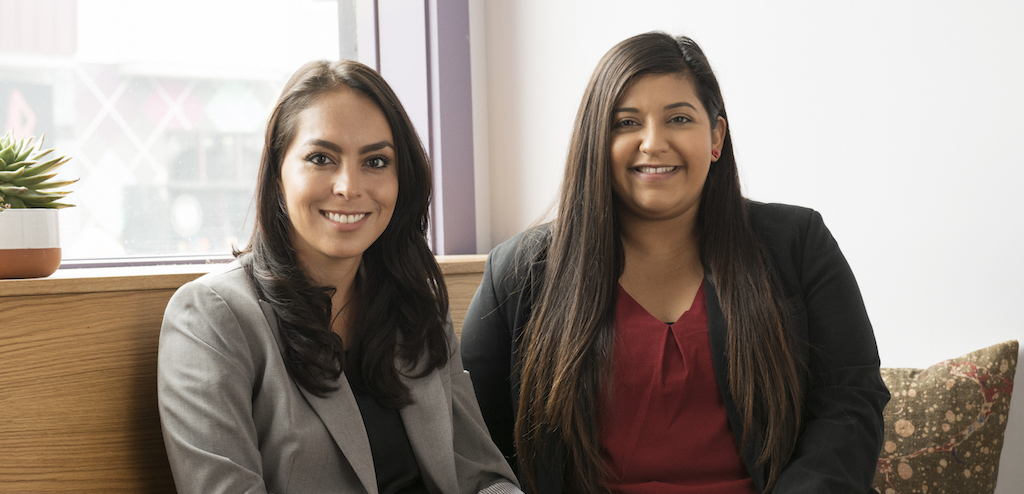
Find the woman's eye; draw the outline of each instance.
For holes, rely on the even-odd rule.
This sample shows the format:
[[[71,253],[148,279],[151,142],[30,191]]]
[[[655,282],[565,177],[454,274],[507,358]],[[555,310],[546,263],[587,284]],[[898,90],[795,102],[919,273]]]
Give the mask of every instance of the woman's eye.
[[[638,123],[632,120],[626,119],[615,123],[614,128],[622,128],[634,126],[639,125]]]
[[[315,165],[326,165],[331,163],[331,161],[326,155],[319,153],[312,153],[306,157],[306,161],[307,161]]]
[[[681,116],[676,116],[671,119],[670,121],[674,123],[685,123],[693,121],[689,118],[690,117],[679,115]]]
[[[390,164],[390,160],[386,157],[382,156],[375,156],[370,158],[366,161],[366,165],[371,168],[378,169],[386,168]]]

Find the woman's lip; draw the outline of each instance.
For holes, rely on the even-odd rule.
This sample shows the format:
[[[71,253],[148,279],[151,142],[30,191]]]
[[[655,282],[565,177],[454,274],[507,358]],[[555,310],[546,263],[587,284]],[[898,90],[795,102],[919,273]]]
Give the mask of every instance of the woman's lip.
[[[649,174],[661,174],[670,173],[676,170],[679,166],[661,165],[637,165],[630,168],[640,173]]]
[[[327,211],[322,211],[322,214],[330,220],[342,224],[352,224],[357,222],[366,217],[369,213],[342,213]]]

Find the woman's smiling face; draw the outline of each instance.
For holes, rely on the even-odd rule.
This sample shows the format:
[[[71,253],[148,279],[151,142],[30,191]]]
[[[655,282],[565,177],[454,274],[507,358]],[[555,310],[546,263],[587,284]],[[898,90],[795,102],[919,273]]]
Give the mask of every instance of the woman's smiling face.
[[[281,186],[290,222],[291,243],[304,267],[312,271],[343,261],[358,263],[363,253],[386,229],[393,215],[399,192],[395,151],[392,133],[384,114],[372,100],[355,90],[344,88],[321,95],[297,117],[295,136],[284,154],[281,166]]]
[[[712,156],[712,150],[720,152],[724,140],[726,123],[720,116],[713,125],[688,76],[681,74],[656,74],[644,76],[630,84],[621,95],[613,110],[610,143],[613,191],[618,201],[618,214],[639,219],[656,220],[676,218],[682,215],[696,218],[702,190],[712,162],[718,159]]]

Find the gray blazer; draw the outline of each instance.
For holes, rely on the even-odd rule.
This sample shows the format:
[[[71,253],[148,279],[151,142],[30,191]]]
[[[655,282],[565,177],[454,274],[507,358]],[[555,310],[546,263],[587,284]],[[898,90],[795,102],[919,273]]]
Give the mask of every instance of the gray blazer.
[[[355,398],[344,375],[335,383],[339,389],[324,399],[307,392],[290,379],[282,358],[281,339],[272,307],[257,297],[257,292],[237,260],[223,272],[209,274],[181,287],[168,303],[160,335],[158,363],[158,399],[165,446],[179,493],[310,493],[345,492],[378,494],[369,442]],[[415,402],[399,411],[426,486],[435,493],[521,493],[510,466],[492,442],[480,413],[469,376],[463,369],[457,339],[449,323],[451,355],[447,366],[419,379],[403,378]]]

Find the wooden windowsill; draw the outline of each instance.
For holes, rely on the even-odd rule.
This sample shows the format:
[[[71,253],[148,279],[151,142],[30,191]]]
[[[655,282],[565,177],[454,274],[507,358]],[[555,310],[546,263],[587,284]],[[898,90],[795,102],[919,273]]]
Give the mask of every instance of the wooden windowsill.
[[[47,278],[0,280],[0,297],[32,295],[109,292],[135,290],[174,289],[209,272],[224,268],[224,263],[168,265],[120,267],[60,269]],[[482,273],[487,255],[450,255],[436,257],[444,275],[472,273]]]

